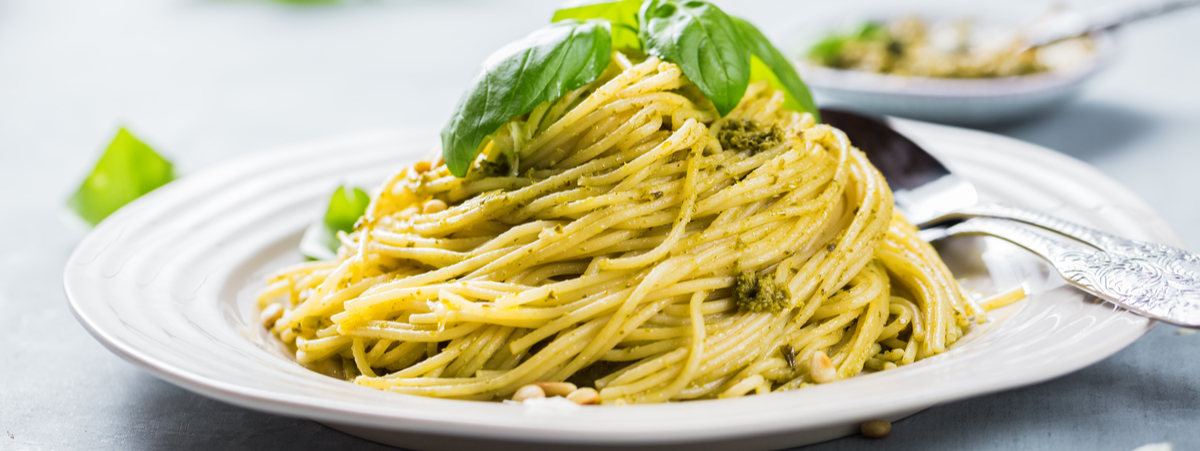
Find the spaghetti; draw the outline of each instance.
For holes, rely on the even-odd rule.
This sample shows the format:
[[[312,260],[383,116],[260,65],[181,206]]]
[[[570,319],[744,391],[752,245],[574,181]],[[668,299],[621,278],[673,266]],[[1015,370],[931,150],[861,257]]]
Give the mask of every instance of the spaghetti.
[[[308,367],[380,390],[435,397],[483,400],[505,399],[531,383],[567,381],[598,390],[602,404],[645,403],[735,396],[794,389],[903,365],[943,352],[984,312],[968,300],[938,256],[893,209],[892,195],[882,177],[838,129],[815,123],[811,115],[783,109],[784,95],[763,82],[752,83],[740,105],[722,119],[673,64],[651,57],[639,63],[617,53],[601,78],[510,122],[488,138],[466,178],[455,178],[444,165],[424,162],[404,168],[385,183],[352,234],[344,234],[337,260],[297,264],[271,275],[260,305],[282,304],[282,314],[268,326]]]

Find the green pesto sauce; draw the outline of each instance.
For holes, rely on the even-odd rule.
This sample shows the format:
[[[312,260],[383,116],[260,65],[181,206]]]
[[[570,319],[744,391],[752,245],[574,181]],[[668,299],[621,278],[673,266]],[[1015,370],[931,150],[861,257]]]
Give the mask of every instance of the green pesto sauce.
[[[775,281],[773,271],[763,276],[751,271],[743,271],[737,277],[735,285],[735,299],[740,309],[755,312],[768,312],[777,313],[789,307],[789,298],[786,288]]]
[[[784,141],[785,137],[783,131],[776,123],[768,127],[751,120],[741,119],[743,120],[731,120],[724,124],[716,135],[723,149],[747,152],[751,155],[772,149]]]

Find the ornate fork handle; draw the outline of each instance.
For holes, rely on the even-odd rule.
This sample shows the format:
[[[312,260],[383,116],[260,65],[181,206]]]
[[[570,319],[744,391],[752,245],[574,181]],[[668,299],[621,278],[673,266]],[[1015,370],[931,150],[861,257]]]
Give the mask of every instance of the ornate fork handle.
[[[957,216],[1005,218],[1038,226],[1075,239],[1105,251],[1136,259],[1150,265],[1158,266],[1164,277],[1193,281],[1200,280],[1200,256],[1171,246],[1127,239],[1034,211],[1018,207],[995,203],[983,203],[957,211]]]
[[[1165,271],[1163,266],[1140,255],[1098,251],[1067,243],[1062,238],[1038,232],[1011,220],[981,217],[971,219],[944,229],[943,235],[982,234],[1001,238],[1023,247],[1046,259],[1066,280],[1083,290],[1140,314],[1169,323],[1187,327],[1200,328],[1200,278],[1186,276],[1177,272]]]

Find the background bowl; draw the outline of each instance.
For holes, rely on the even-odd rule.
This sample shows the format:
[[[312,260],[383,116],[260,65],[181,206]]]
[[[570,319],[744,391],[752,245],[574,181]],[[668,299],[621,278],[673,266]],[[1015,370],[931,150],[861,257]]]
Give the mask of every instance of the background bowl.
[[[1057,70],[1031,75],[993,78],[961,79],[903,76],[837,69],[815,65],[804,58],[812,44],[830,30],[821,30],[820,34],[799,40],[800,44],[788,50],[804,80],[825,106],[840,105],[869,112],[943,123],[963,125],[982,125],[1009,122],[1050,111],[1069,102],[1079,94],[1085,82],[1111,62],[1116,50],[1112,36],[1107,33],[1093,33],[1094,57],[1085,63],[1069,70]]]

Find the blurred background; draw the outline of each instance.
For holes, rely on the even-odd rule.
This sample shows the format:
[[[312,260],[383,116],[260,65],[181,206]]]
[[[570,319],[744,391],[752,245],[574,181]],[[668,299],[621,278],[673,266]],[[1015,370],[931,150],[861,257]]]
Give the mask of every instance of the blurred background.
[[[78,325],[67,308],[60,284],[63,263],[85,232],[63,206],[121,125],[173,161],[183,176],[256,151],[384,129],[441,127],[485,56],[545,23],[561,1],[274,0],[0,0],[0,362],[0,449],[303,449],[333,446],[377,447],[308,421],[255,413],[196,396],[156,379],[107,352]],[[1193,250],[1200,247],[1200,100],[1200,7],[1119,29],[1117,60],[1096,75],[1076,101],[1046,114],[983,129],[1039,144],[1086,161],[1132,189],[1169,219]],[[1151,442],[1172,441],[1178,449],[1200,449],[1200,384],[1195,376],[1200,365],[1178,361],[1200,350],[1200,336],[1177,335],[1174,328],[1163,326],[1106,362],[1046,384],[934,408],[897,424],[888,440],[895,449],[966,447],[977,449],[1130,449]],[[781,47],[796,54],[799,37],[885,11],[935,12],[944,16],[998,17],[1018,22],[1047,10],[1046,1],[959,2],[817,1],[713,1],[729,13],[752,20]],[[868,443],[853,437],[820,445],[814,449],[851,449]],[[1083,10],[1127,1],[1066,1],[1067,6]]]

